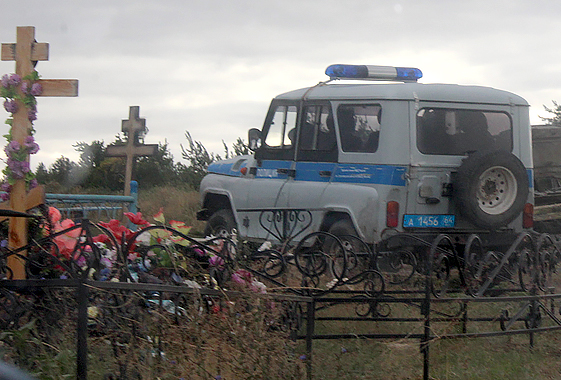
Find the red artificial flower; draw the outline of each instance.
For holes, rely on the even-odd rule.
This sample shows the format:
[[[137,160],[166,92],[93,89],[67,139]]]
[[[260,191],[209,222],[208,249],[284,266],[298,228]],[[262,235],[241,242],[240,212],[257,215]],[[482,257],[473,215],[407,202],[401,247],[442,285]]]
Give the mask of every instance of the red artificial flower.
[[[128,217],[128,218],[133,224],[138,225],[147,225],[150,223],[142,218],[142,213],[140,212],[138,212],[135,214],[131,212],[127,212],[123,214]]]
[[[111,240],[110,239],[107,235],[103,234],[100,234],[92,238],[93,242],[96,243],[106,243]]]
[[[134,233],[124,226],[122,226],[118,220],[114,219],[113,219],[108,222],[109,223],[101,222],[98,224],[110,230],[111,232],[116,238],[120,243],[121,241],[123,234],[125,235],[125,240],[128,240]]]

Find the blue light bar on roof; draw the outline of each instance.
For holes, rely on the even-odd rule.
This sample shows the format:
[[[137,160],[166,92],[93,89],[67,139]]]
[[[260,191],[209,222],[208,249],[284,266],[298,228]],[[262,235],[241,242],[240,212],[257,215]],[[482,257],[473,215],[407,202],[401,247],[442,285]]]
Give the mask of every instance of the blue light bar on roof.
[[[395,67],[387,66],[361,65],[357,65],[335,64],[328,67],[325,72],[330,78],[361,79],[377,80],[394,81],[415,82],[422,77],[422,71],[416,68]]]

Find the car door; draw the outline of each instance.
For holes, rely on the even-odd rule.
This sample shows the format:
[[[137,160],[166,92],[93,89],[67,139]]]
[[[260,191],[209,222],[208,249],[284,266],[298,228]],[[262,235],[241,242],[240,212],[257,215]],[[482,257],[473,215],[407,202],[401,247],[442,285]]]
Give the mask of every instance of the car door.
[[[322,205],[322,195],[329,184],[336,170],[338,153],[335,129],[331,107],[328,102],[309,102],[304,105],[298,129],[295,165],[294,177],[288,180],[281,194],[289,194],[286,198],[288,208],[295,211],[294,220],[298,220],[298,226],[292,226],[292,236],[301,237],[310,232],[318,230],[325,211]]]
[[[244,237],[272,240],[279,240],[282,224],[278,222],[277,210],[286,210],[288,193],[283,190],[289,180],[293,175],[295,168],[294,157],[295,153],[296,125],[298,117],[298,102],[274,100],[271,105],[261,133],[262,139],[262,146],[255,152],[256,166],[250,169],[253,174],[253,178],[249,184],[247,208],[237,210],[240,223],[240,229]]]

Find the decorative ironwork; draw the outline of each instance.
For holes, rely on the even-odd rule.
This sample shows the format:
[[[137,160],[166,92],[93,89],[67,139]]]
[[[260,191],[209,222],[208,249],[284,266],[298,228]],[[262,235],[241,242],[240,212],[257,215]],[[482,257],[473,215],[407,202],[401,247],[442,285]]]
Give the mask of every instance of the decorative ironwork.
[[[280,242],[288,242],[293,240],[303,233],[312,223],[312,215],[310,211],[305,209],[272,209],[268,210],[262,210],[259,217],[259,222],[261,226],[264,229]]]

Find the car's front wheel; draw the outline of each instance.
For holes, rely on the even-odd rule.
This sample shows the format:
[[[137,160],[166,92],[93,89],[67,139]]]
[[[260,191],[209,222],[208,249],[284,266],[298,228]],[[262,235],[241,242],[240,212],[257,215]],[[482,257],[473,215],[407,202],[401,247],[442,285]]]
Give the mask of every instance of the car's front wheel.
[[[228,209],[220,209],[212,214],[208,220],[204,232],[205,236],[211,236],[230,238],[237,227],[232,211]]]

